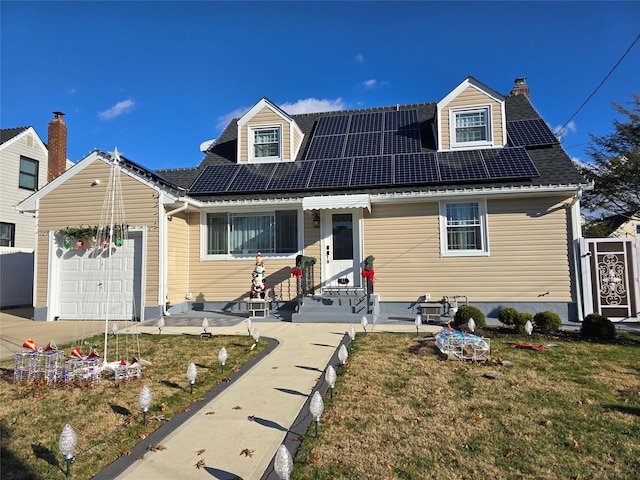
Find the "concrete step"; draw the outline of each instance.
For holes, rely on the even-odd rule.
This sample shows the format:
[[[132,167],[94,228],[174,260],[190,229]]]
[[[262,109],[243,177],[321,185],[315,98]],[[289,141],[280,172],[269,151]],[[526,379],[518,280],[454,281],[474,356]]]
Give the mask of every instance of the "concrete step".
[[[366,315],[363,313],[358,314],[354,313],[332,312],[302,312],[298,313],[293,313],[291,319],[292,323],[329,323],[352,324],[355,326],[360,325],[362,317],[366,316],[370,324],[374,323],[373,315]]]
[[[310,313],[314,312],[323,313],[323,312],[336,314],[345,313],[366,313],[367,307],[366,297],[364,298],[342,298],[312,297],[308,297],[303,299],[297,313]]]

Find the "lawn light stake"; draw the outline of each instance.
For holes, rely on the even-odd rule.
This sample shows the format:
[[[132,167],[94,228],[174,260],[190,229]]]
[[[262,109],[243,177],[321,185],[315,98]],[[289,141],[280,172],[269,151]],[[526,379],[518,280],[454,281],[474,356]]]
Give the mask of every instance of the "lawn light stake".
[[[326,370],[325,375],[325,379],[330,388],[330,397],[332,400],[333,396],[333,391],[335,384],[337,376],[335,370],[332,365],[329,365]]]
[[[225,372],[224,371],[224,368],[227,358],[228,355],[225,347],[224,346],[220,349],[218,357],[221,368],[221,373]]]
[[[318,425],[321,416],[324,410],[324,404],[320,393],[316,390],[313,395],[311,399],[310,406],[310,411],[316,423],[315,428],[315,433],[316,439],[318,436]]]
[[[193,386],[195,382],[197,375],[197,369],[194,363],[192,362],[191,362],[188,367],[187,372],[187,377],[190,383],[190,394],[192,394]]]
[[[293,460],[291,455],[289,451],[284,444],[281,444],[278,449],[274,462],[274,469],[280,480],[289,480],[292,472]]]
[[[66,424],[61,433],[59,440],[59,448],[60,452],[64,455],[66,462],[66,476],[70,477],[71,461],[74,457],[74,453],[77,443],[77,436],[70,424]]]

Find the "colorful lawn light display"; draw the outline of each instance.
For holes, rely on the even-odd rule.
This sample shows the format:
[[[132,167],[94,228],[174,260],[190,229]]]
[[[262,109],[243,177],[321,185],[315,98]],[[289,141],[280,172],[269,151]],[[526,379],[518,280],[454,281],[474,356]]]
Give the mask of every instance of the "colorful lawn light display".
[[[435,343],[439,350],[450,359],[464,360],[483,361],[489,360],[490,350],[490,344],[488,339],[471,334],[448,328],[442,328],[435,336]]]

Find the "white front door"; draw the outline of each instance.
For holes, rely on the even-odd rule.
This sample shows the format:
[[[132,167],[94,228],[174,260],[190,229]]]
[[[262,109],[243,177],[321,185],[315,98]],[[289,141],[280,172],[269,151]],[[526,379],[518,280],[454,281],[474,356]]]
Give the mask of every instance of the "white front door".
[[[321,218],[322,250],[322,287],[359,287],[361,283],[360,270],[362,209],[333,210],[323,210]]]

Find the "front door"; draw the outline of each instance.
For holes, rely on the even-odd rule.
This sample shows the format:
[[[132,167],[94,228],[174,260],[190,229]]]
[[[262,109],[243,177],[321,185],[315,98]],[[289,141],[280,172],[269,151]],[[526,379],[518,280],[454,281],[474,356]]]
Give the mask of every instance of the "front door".
[[[348,210],[324,210],[322,217],[322,283],[323,287],[360,287],[360,267],[361,221],[362,215],[360,209],[350,209]]]

